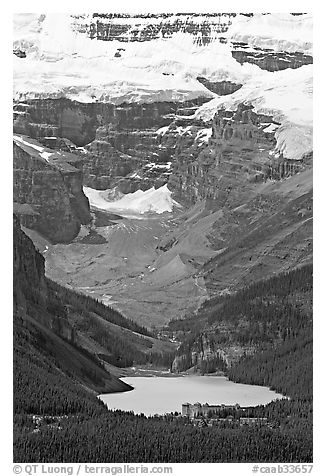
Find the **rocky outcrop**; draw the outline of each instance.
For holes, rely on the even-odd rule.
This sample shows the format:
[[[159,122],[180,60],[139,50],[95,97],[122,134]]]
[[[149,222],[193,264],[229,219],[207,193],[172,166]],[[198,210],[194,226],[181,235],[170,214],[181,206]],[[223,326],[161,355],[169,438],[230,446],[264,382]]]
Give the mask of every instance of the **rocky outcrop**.
[[[14,49],[13,52],[13,54],[20,58],[26,58],[26,53],[23,51],[19,49]]]
[[[269,116],[255,113],[250,105],[239,104],[237,111],[218,110],[212,121],[206,122],[194,119],[194,111],[208,99],[203,98],[182,103],[164,102],[141,104],[136,103],[116,105],[105,103],[80,103],[63,99],[32,100],[15,106],[14,132],[26,132],[46,145],[61,151],[69,150],[82,158],[84,185],[98,189],[118,188],[122,193],[129,193],[140,189],[145,190],[153,186],[159,187],[168,182],[175,194],[176,200],[186,204],[193,204],[199,199],[212,199],[224,204],[231,188],[241,182],[255,183],[269,179],[277,180],[291,175],[302,169],[302,160],[288,160],[274,154],[275,142],[274,133],[279,125]],[[241,86],[230,82],[208,83],[206,79],[206,86],[223,94],[235,92]]]
[[[13,268],[14,290],[14,312],[21,316],[25,315],[27,308],[27,300],[32,293],[34,301],[44,305],[47,298],[47,290],[44,273],[44,259],[42,255],[36,252],[35,248],[32,242],[21,230],[18,217],[14,214],[13,225]]]
[[[75,339],[75,332],[60,308],[54,297],[48,289],[48,285],[45,276],[45,261],[42,255],[36,251],[33,243],[21,229],[18,217],[14,214],[13,227],[13,267],[14,289],[14,315],[24,319],[31,314],[37,316],[37,321],[68,341],[74,343]],[[43,312],[35,313],[34,306],[39,309],[43,309]]]
[[[229,368],[243,356],[251,355],[260,350],[272,349],[285,343],[289,346],[289,341],[302,333],[302,327],[312,322],[312,264],[307,264],[285,273],[276,275],[269,279],[264,279],[248,287],[242,287],[240,292],[217,297],[205,301],[197,313],[179,322],[179,334],[184,329],[177,355],[172,366],[173,370],[177,372],[186,370],[192,367],[196,370],[210,372]],[[192,332],[188,331],[193,328]]]
[[[121,42],[139,42],[150,41],[159,38],[169,38],[175,33],[183,32],[192,35],[194,43],[200,45],[204,45],[208,44],[215,39],[217,34],[224,33],[229,29],[232,17],[236,15],[231,13],[200,14],[192,13],[162,14],[140,14],[136,15],[95,13],[89,24],[85,25],[82,18],[79,19],[79,26],[77,19],[76,28],[80,31],[85,28],[90,37],[98,40],[109,41],[115,40]],[[123,48],[119,48],[121,52],[123,55]]]
[[[13,147],[14,185],[13,193],[16,210],[20,217],[22,224],[35,229],[53,242],[69,242],[79,233],[81,223],[87,224],[90,220],[89,202],[82,190],[82,172],[79,158],[72,154],[57,154],[54,150],[42,148],[40,144],[23,136],[16,136]]]
[[[18,218],[14,214],[13,239],[13,244],[14,312],[14,345],[15,357],[23,351],[27,353],[28,357],[33,364],[37,362],[42,371],[52,369],[51,378],[53,379],[53,369],[66,376],[74,382],[94,391],[103,393],[129,390],[132,388],[109,373],[94,354],[83,347],[85,337],[79,334],[69,316],[70,312],[76,312],[72,305],[65,305],[65,293],[60,292],[53,283],[45,278],[44,258],[35,248],[32,242],[21,229]]]
[[[255,350],[253,346],[243,346],[236,343],[222,344],[218,342],[214,343],[215,336],[214,332],[210,333],[206,333],[200,334],[197,339],[188,351],[182,352],[174,358],[171,367],[172,372],[177,373],[186,371],[192,368],[194,372],[205,373],[209,373],[219,371],[223,371],[237,361],[244,355],[251,355]]]
[[[300,68],[301,66],[313,63],[313,56],[305,54],[301,52],[295,52],[291,53],[284,51],[279,52],[269,49],[265,49],[257,47],[251,47],[245,43],[239,43],[233,42],[233,46],[232,55],[240,64],[249,63],[257,65],[260,68],[271,72],[284,70],[289,68],[294,69]]]
[[[233,57],[241,64],[248,63],[254,64],[265,70],[272,71],[277,71],[289,68],[295,69],[307,64],[313,64],[312,56],[298,51],[290,53],[286,51],[275,51],[271,48],[262,48],[250,45],[243,41],[233,41],[222,35],[229,30],[235,17],[242,16],[253,17],[253,14],[218,13],[196,14],[192,13],[162,14],[141,14],[137,15],[94,13],[91,19],[81,16],[76,16],[74,27],[76,31],[87,33],[90,38],[103,41],[118,41],[122,43],[133,42],[145,42],[163,38],[170,38],[177,33],[192,35],[193,43],[199,46],[204,46],[218,40],[222,43],[230,42]],[[114,56],[118,58],[123,56],[125,48],[121,47],[116,50]]]
[[[78,103],[65,99],[52,100],[50,99],[37,99],[39,100],[21,102],[14,104],[14,117],[13,128],[15,133],[24,134],[37,139],[47,137],[60,137],[69,139],[78,146],[84,145],[94,139],[97,125],[96,116],[93,112],[94,104],[88,104]]]
[[[136,103],[117,105],[102,103],[84,104],[64,99],[52,100],[36,100],[14,104],[14,132],[27,134],[31,137],[35,138],[45,146],[62,151],[69,151],[82,157],[84,185],[99,189],[105,189],[116,186],[124,193],[132,192],[140,188],[145,190],[154,186],[159,187],[167,183],[171,172],[170,166],[175,146],[175,139],[179,136],[173,130],[168,132],[171,136],[167,144],[161,140],[163,131],[180,115],[191,115],[208,98],[200,98],[192,101],[178,102],[163,102],[143,104]]]
[[[198,107],[210,98],[202,97],[181,103],[176,102],[126,103],[117,105],[110,103],[82,103],[63,98],[55,99],[42,99],[28,100],[24,102],[18,102],[14,104],[14,120],[13,127],[15,133],[24,134],[37,139],[56,137],[69,139],[77,146],[84,146],[95,139],[98,127],[109,127],[111,131],[145,131],[152,128],[158,128],[168,125],[176,114],[180,113],[180,108]],[[128,149],[128,145],[125,141],[126,137],[122,135],[120,139],[118,133],[111,138],[113,146]]]
[[[177,372],[184,371],[192,367],[198,372],[209,371],[222,371],[232,366],[233,363],[238,361],[244,354],[249,355],[253,353],[255,349],[254,345],[242,344],[234,337],[236,326],[229,322],[224,322],[212,329],[209,329],[197,334],[188,344],[186,340],[181,345],[173,362],[172,367],[172,371]]]
[[[236,91],[240,89],[242,86],[241,84],[237,84],[233,82],[229,81],[213,81],[209,80],[204,77],[198,75],[197,80],[201,83],[208,89],[214,93],[222,96],[232,94]]]
[[[230,197],[230,192],[240,188],[245,183],[250,190],[250,185],[270,179],[277,180],[290,176],[303,169],[304,165],[303,160],[285,160],[282,155],[274,155],[275,143],[274,132],[279,125],[269,116],[255,113],[250,105],[239,104],[237,110],[229,111],[222,109],[218,110],[212,122],[208,123],[192,121],[190,125],[186,126],[189,122],[184,117],[183,121],[186,132],[182,134],[176,148],[173,171],[169,181],[169,186],[174,191],[176,200],[183,203],[192,204],[201,199],[207,199],[215,201],[217,206],[223,206]]]

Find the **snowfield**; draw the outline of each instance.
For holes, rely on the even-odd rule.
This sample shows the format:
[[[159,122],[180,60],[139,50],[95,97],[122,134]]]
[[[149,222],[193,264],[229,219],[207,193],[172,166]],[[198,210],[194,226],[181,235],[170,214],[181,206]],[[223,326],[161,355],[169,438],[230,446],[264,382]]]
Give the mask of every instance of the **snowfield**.
[[[180,205],[171,198],[172,193],[165,183],[165,185],[157,189],[153,187],[146,191],[138,190],[136,192],[127,194],[118,200],[114,201],[110,201],[108,200],[111,190],[98,190],[87,187],[83,188],[85,194],[89,200],[91,206],[101,210],[110,211],[114,211],[122,213],[139,213],[137,214],[154,213],[161,214],[165,212],[172,212],[174,207],[175,206],[180,207]]]
[[[256,112],[270,115],[282,125],[274,132],[277,143],[275,153],[282,153],[287,159],[300,159],[305,154],[312,150],[313,113],[312,107],[313,99],[313,65],[306,65],[294,70],[290,69],[274,72],[263,71],[258,69],[257,73],[233,94],[222,97],[217,97],[202,105],[192,117],[208,121],[213,118],[217,110],[223,108],[234,111],[241,102],[252,104]]]
[[[48,162],[50,157],[55,154],[52,152],[47,152],[44,147],[41,147],[35,144],[33,141],[29,140],[25,140],[21,137],[17,135],[14,135],[13,138],[14,141],[19,144],[23,144],[34,149],[38,152],[40,156]]]
[[[312,54],[312,34],[313,22],[312,15],[308,14],[300,16],[295,16],[283,13],[281,14],[273,13],[272,15],[256,14],[252,17],[238,16],[233,22],[227,33],[228,37],[235,41],[245,42],[254,47],[266,48],[270,48],[276,51],[301,52],[308,54]]]
[[[14,47],[26,52],[26,58],[14,57],[14,99],[21,100],[33,98],[52,98],[64,97],[81,102],[110,102],[117,104],[128,102],[183,101],[205,96],[211,99],[192,116],[209,122],[220,107],[234,110],[240,102],[252,103],[255,111],[271,115],[282,126],[274,131],[277,142],[275,154],[283,153],[284,157],[291,159],[299,159],[312,149],[312,85],[313,69],[312,65],[275,72],[261,70],[258,66],[248,63],[240,64],[233,58],[231,41],[246,41],[250,47],[261,47],[279,51],[312,53],[312,15],[295,16],[288,14],[255,15],[251,17],[238,16],[232,19],[232,24],[227,32],[219,34],[213,31],[216,40],[205,46],[198,46],[190,34],[180,32],[173,34],[171,38],[160,38],[149,41],[139,42],[98,41],[77,30],[80,26],[90,24],[91,16],[85,15],[78,19],[66,14],[14,14]],[[210,91],[197,80],[197,76],[202,76],[211,81],[232,81],[243,86],[233,94],[221,97]],[[140,23],[145,29],[150,19],[123,19],[114,20],[118,23]],[[121,46],[124,50],[119,58],[114,55]],[[162,127],[156,133],[164,135],[168,129]],[[220,43],[219,36],[228,38],[228,43]],[[200,138],[201,142],[208,139],[207,135]],[[193,21],[204,21],[199,16]]]
[[[97,100],[120,102],[127,99],[134,101],[152,101],[158,98],[180,100],[202,95],[215,96],[196,80],[198,74],[212,80],[229,80],[243,83],[259,73],[259,68],[250,64],[241,65],[232,57],[229,44],[221,44],[218,40],[218,36],[227,36],[230,40],[247,41],[254,45],[266,44],[270,48],[280,49],[281,44],[295,51],[308,51],[312,41],[312,21],[309,15],[300,18],[289,15],[256,15],[252,18],[237,16],[227,33],[216,34],[216,40],[204,47],[194,44],[192,35],[180,32],[173,34],[172,38],[159,38],[151,41],[139,42],[98,41],[90,39],[87,35],[76,30],[76,20],[68,14],[51,14],[43,15],[33,14],[14,14],[14,48],[19,48],[27,53],[26,59],[14,57],[14,89],[16,94],[29,97],[50,95],[57,96],[64,96],[81,101],[90,102]],[[113,56],[122,45],[124,49],[119,57]],[[89,23],[91,18],[85,14],[84,23]],[[123,23],[126,19],[114,20]],[[148,21],[140,19],[139,23]],[[195,21],[203,21],[200,17]]]

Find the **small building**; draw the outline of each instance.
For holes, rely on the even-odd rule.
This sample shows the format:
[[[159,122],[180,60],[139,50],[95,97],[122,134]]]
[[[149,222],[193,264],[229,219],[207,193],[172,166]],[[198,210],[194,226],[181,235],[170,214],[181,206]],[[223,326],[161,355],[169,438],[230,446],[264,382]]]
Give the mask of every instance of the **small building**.
[[[182,416],[190,416],[190,408],[191,404],[187,402],[188,403],[183,403],[182,406],[182,410],[181,412]]]

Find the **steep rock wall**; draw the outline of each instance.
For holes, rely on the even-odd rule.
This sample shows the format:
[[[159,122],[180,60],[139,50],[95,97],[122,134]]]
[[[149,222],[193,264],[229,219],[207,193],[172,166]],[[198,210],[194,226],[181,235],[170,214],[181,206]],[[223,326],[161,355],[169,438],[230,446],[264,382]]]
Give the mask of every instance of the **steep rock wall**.
[[[117,105],[105,103],[80,103],[63,99],[53,100],[49,99],[30,101],[14,104],[14,132],[26,134],[38,140],[43,144],[59,150],[69,150],[82,158],[84,185],[99,189],[106,189],[117,185],[123,193],[134,191],[139,188],[147,189],[153,186],[160,186],[168,181],[168,170],[161,165],[171,161],[175,145],[173,137],[166,146],[157,131],[170,125],[179,114],[191,114],[208,98],[200,98],[193,101],[186,101],[181,103],[165,102],[142,104],[137,103]]]
[[[42,255],[37,252],[32,242],[21,229],[18,217],[14,214],[13,225],[13,270],[14,292],[14,315],[26,319],[26,315],[34,314],[34,306],[44,311],[37,313],[37,320],[43,325],[52,330],[58,335],[72,342],[75,342],[75,333],[67,318],[64,318],[55,307],[53,296],[49,293],[45,276],[45,261]]]
[[[14,248],[13,261],[14,295],[14,352],[30,351],[31,361],[35,363],[35,354],[41,368],[55,368],[61,374],[91,390],[102,393],[131,390],[130,386],[121,381],[104,368],[96,357],[84,347],[85,336],[81,336],[69,318],[70,307],[66,305],[62,295],[58,294],[52,287],[53,283],[45,278],[44,269],[44,258],[35,248],[32,242],[21,229],[18,218],[14,214],[13,239]],[[22,341],[22,336],[26,337]]]
[[[117,40],[121,42],[139,42],[150,41],[159,38],[169,38],[176,33],[187,33],[193,36],[194,43],[201,45],[206,45],[212,42],[218,34],[227,32],[229,25],[230,27],[232,17],[236,15],[231,13],[201,14],[190,13],[164,14],[154,14],[132,15],[95,13],[89,24],[85,27],[90,37],[98,40],[109,41]],[[81,18],[80,25],[84,24]],[[76,26],[79,30],[82,26]]]
[[[26,295],[33,293],[35,301],[39,302],[44,305],[47,298],[47,291],[44,273],[44,259],[42,255],[35,252],[35,248],[32,242],[21,230],[18,217],[14,214],[13,225],[13,265],[14,293],[14,310],[18,315],[22,316],[26,313],[27,307]]]
[[[288,69],[288,68],[295,69],[300,68],[301,66],[313,63],[313,57],[298,51],[299,52],[285,52],[287,51],[277,52],[267,48],[251,47],[245,43],[239,43],[233,42],[232,45],[233,48],[232,53],[233,58],[241,64],[248,63],[257,65],[260,69],[272,72]]]
[[[55,165],[49,163],[41,157],[36,150],[23,143],[14,142],[13,148],[14,184],[13,196],[17,211],[21,217],[22,223],[35,229],[54,242],[69,242],[78,234],[81,223],[88,223],[90,220],[89,203],[82,190],[82,171],[63,161]],[[29,205],[34,212],[32,218],[24,213],[24,208],[17,205]]]
[[[241,192],[241,188],[245,183],[248,190],[257,183],[265,181],[269,179],[278,180],[291,176],[304,168],[304,160],[286,160],[280,155],[275,155],[273,151],[276,143],[273,132],[278,126],[271,117],[255,113],[250,105],[240,104],[236,111],[218,110],[212,122],[204,123],[183,119],[184,127],[188,130],[181,136],[176,148],[173,171],[168,184],[174,192],[177,200],[187,204],[193,204],[200,199],[207,199],[215,201],[217,206],[222,206],[236,194]],[[187,129],[186,124],[191,124]]]

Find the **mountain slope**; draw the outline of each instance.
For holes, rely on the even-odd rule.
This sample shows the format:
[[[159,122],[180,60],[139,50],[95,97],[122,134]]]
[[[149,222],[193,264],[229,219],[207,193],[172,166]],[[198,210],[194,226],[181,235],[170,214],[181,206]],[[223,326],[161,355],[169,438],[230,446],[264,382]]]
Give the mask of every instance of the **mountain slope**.
[[[44,259],[35,249],[31,241],[20,229],[19,223],[15,217],[14,222],[14,326],[15,332],[14,347],[17,366],[14,375],[19,388],[19,376],[32,355],[32,373],[37,366],[43,374],[48,368],[56,377],[65,376],[95,391],[123,391],[131,388],[108,373],[97,358],[78,346],[75,331],[66,317],[62,313],[59,302],[54,297],[44,275]]]
[[[84,190],[91,202],[93,219],[68,246],[46,246],[47,273],[50,278],[111,303],[127,316],[144,325],[161,325],[196,309],[207,296],[236,290],[247,284],[312,261],[312,18],[310,14],[155,14],[131,15],[96,13],[88,15],[16,15],[14,45],[27,55],[15,55],[15,74],[14,129],[17,134],[27,134],[36,139],[44,152],[75,156],[82,169]],[[124,215],[124,219],[97,224],[98,207]],[[35,216],[24,223],[30,228]]]
[[[311,397],[312,387],[312,265],[306,265],[285,273],[281,273],[271,278],[254,283],[234,293],[214,297],[204,302],[197,313],[183,320],[172,321],[168,327],[182,341],[172,368],[177,371],[196,366],[200,370],[209,364],[211,372],[222,366],[222,370],[227,369],[233,379],[244,381],[248,378],[250,382],[267,385],[290,396]],[[302,367],[293,356],[302,359]]]
[[[160,342],[152,336],[147,329],[126,318],[116,311],[89,297],[78,294],[47,279],[44,274],[44,259],[35,249],[31,241],[21,230],[16,217],[14,223],[14,301],[16,334],[20,339],[31,339],[32,344],[30,351],[38,355],[42,354],[46,363],[50,357],[65,374],[71,376],[78,382],[99,392],[122,391],[130,388],[113,376],[121,373],[118,368],[131,366],[137,363],[158,363],[171,359],[174,349],[172,344]],[[20,352],[28,358],[23,344],[19,344]]]
[[[81,224],[88,224],[91,219],[88,200],[82,190],[82,168],[81,159],[77,155],[65,152],[57,152],[24,135],[14,135],[13,148],[14,188],[13,190],[14,210],[20,217],[22,222],[27,226],[36,229],[53,242],[69,242],[78,234]]]
[[[295,390],[295,397],[290,403],[283,400],[258,409],[258,415],[269,419],[271,425],[254,429],[247,427],[197,428],[185,421],[166,417],[147,418],[129,413],[108,411],[98,399],[85,389],[85,385],[94,389],[105,383],[117,385],[119,381],[100,368],[90,355],[73,346],[38,320],[29,318],[29,314],[39,317],[36,311],[41,309],[46,323],[49,318],[55,323],[53,312],[44,313],[44,304],[51,293],[44,285],[43,258],[36,252],[31,241],[20,231],[17,221],[15,227],[15,265],[16,281],[14,335],[15,378],[14,425],[14,461],[37,462],[123,462],[261,462],[265,461],[292,462],[310,462],[312,458],[309,402],[305,403],[300,399],[300,391]],[[285,288],[276,278],[272,289],[287,296],[289,290],[297,289],[297,282],[305,290],[305,279],[296,279]],[[266,285],[255,287],[255,294],[264,297],[266,293]],[[24,256],[19,253],[20,249],[25,251]]]
[[[15,211],[40,252],[14,222],[14,258],[15,460],[33,462],[254,462],[310,462],[312,458],[312,216],[312,20],[311,14],[91,14],[18,14],[14,16],[14,155]],[[205,373],[223,370],[232,380],[270,386],[289,398],[252,410],[252,416],[267,418],[267,425],[250,428],[235,422],[197,429],[191,421],[167,416],[150,418],[109,411],[96,399],[95,393],[130,390],[118,378],[126,366],[146,364],[169,367],[175,354],[175,341],[181,342],[172,366],[175,372],[188,369]],[[167,325],[157,340],[146,327]]]

